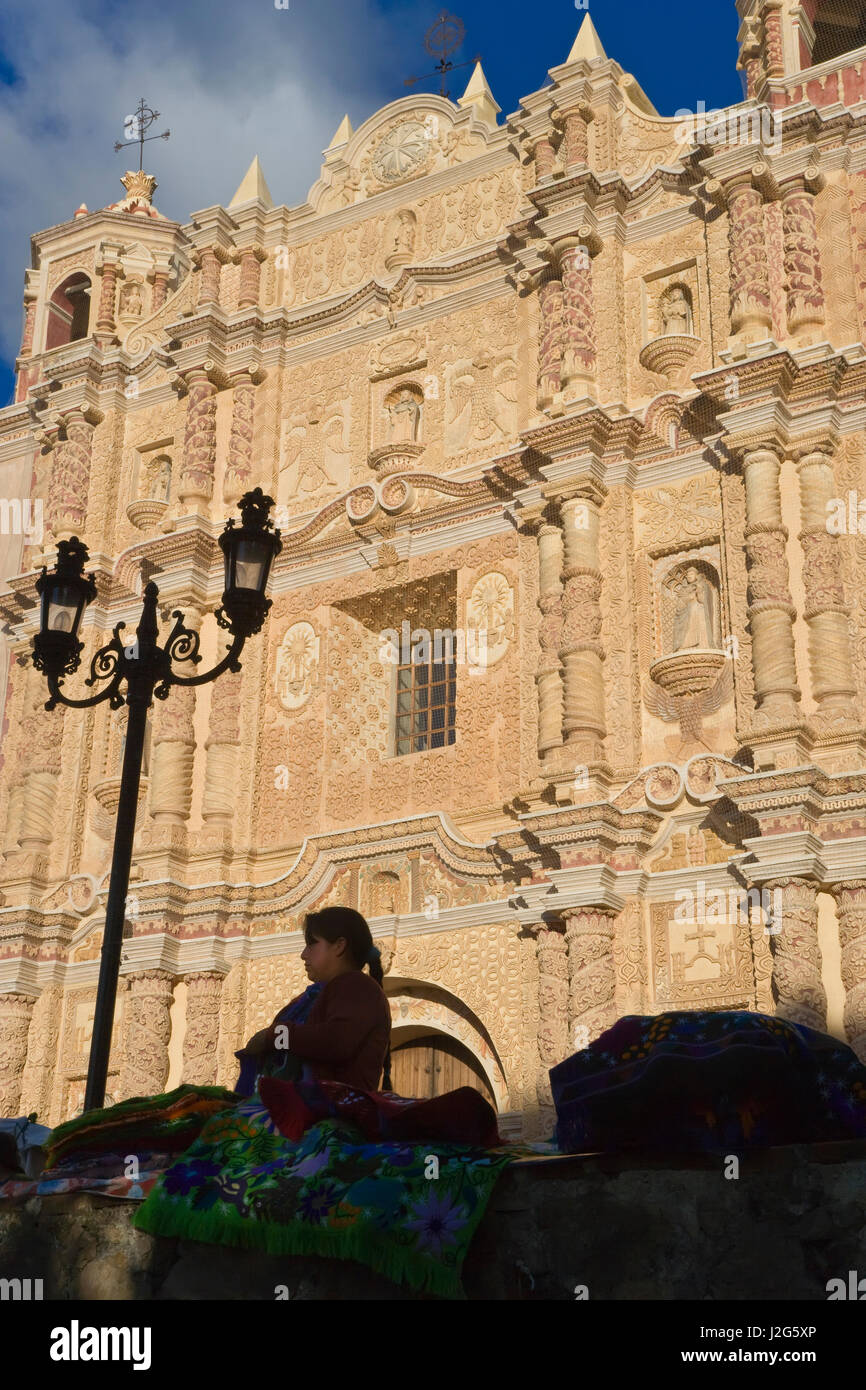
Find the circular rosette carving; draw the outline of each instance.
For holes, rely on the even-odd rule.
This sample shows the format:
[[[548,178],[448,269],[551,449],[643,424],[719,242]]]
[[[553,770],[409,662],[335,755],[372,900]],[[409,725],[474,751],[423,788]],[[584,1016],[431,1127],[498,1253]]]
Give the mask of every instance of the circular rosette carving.
[[[660,764],[649,769],[645,780],[645,793],[648,804],[660,807],[668,807],[674,805],[682,796],[684,788],[683,778],[679,769],[674,764]]]
[[[378,506],[378,500],[375,489],[372,485],[364,485],[353,490],[346,498],[346,511],[350,522],[362,522],[372,516]]]
[[[467,636],[471,636],[472,642],[466,646],[476,654],[473,664],[484,667],[493,666],[507,651],[509,643],[514,637],[514,590],[503,573],[492,571],[479,578],[471,590],[466,606],[466,620]]]
[[[392,515],[396,515],[406,511],[415,503],[415,493],[413,488],[406,478],[394,477],[381,482],[377,489],[380,504],[383,510]]]
[[[319,672],[320,640],[310,622],[302,621],[293,625],[287,630],[277,651],[275,674],[275,689],[280,700],[286,709],[296,710],[305,705],[318,686]]]
[[[712,757],[698,755],[691,758],[686,765],[685,770],[686,786],[689,796],[698,801],[713,800],[717,795],[716,788],[718,769],[716,760]]]

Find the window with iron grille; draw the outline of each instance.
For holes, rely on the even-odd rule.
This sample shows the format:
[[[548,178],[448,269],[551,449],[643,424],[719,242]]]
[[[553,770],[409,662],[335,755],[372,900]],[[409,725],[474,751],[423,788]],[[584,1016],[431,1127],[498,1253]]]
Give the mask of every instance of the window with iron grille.
[[[446,646],[445,652],[434,651],[430,657],[399,665],[397,671],[396,750],[398,755],[454,744],[455,734],[456,687],[456,654]]]

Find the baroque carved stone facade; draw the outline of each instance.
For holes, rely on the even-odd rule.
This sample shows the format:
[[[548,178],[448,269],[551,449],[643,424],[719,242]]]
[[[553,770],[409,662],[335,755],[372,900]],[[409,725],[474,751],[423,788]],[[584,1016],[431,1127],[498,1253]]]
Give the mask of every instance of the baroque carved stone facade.
[[[176,224],[153,207],[154,179],[128,174],[128,198],[35,236],[15,403],[0,412],[0,450],[27,469],[47,520],[43,544],[26,542],[1,604],[9,658],[0,782],[0,1113],[60,1121],[81,1106],[95,994],[123,728],[104,711],[45,711],[43,681],[29,664],[35,578],[59,539],[76,533],[90,545],[99,593],[84,622],[85,659],[136,609],[142,572],[158,574],[164,623],[177,607],[199,631],[206,664],[224,649],[212,616],[223,587],[214,532],[249,486],[274,496],[284,545],[271,576],[272,611],[235,674],[157,706],[140,804],[109,1085],[113,1099],[185,1082],[232,1084],[235,1048],[304,985],[299,955],[304,912],[336,901],[362,910],[384,951],[395,1039],[449,1037],[515,1130],[538,1135],[552,1123],[548,1069],[624,1013],[707,1007],[769,1010],[846,1038],[866,1061],[866,350],[866,122],[859,83],[866,50],[811,64],[802,6],[748,3],[740,51],[749,91],[774,118],[770,141],[731,108],[720,140],[684,140],[681,119],[660,116],[584,22],[569,58],[503,124],[481,73],[460,105],[435,95],[400,97],[354,130],[343,121],[304,204],[275,207],[256,163],[232,201]],[[454,690],[428,654],[430,708],[419,718],[404,653],[438,632],[454,638]],[[85,337],[60,342],[56,298],[84,277],[93,292]]]

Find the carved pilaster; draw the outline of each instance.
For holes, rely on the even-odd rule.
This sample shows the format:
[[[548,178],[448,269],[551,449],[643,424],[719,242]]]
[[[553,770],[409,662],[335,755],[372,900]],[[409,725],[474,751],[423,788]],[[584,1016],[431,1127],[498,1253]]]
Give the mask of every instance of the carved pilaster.
[[[258,305],[261,267],[262,263],[267,259],[267,252],[260,245],[244,248],[235,255],[241,266],[238,308],[251,307]]]
[[[84,407],[74,407],[63,416],[66,437],[55,445],[53,464],[49,481],[47,514],[49,526],[55,540],[68,539],[74,534],[82,535],[86,524],[89,492],[93,426],[103,418],[99,412]]]
[[[115,315],[116,311],[116,288],[119,269],[119,248],[111,247],[102,247],[97,269],[101,276],[101,285],[95,332],[99,335],[111,336],[115,333],[116,325]]]
[[[781,890],[782,919],[781,930],[770,936],[773,961],[771,985],[778,1017],[826,1032],[827,1001],[821,975],[821,957],[818,939],[817,887],[814,883],[801,879],[791,878],[769,881],[761,887],[771,893]]]
[[[181,504],[186,505],[200,501],[207,503],[213,495],[216,449],[216,401],[217,387],[206,366],[190,369],[185,375],[184,380],[188,388],[188,396],[182,465],[178,495]]]
[[[564,170],[576,165],[584,165],[588,163],[588,127],[594,116],[592,108],[584,103],[554,116],[556,124],[562,127],[563,136],[559,152]]]
[[[846,1039],[861,1061],[866,1063],[866,879],[858,879],[837,885],[832,889],[837,903],[841,952],[841,975],[845,993],[845,1000],[843,1017]]]
[[[854,702],[856,684],[854,679],[847,606],[842,580],[839,538],[827,530],[828,503],[837,495],[831,446],[825,445],[797,451],[801,488],[801,541],[804,553],[803,576],[806,594],[804,615],[809,631],[809,652],[813,694],[818,707],[819,722],[855,721],[856,717]]]
[[[797,706],[801,693],[797,685],[793,628],[795,612],[791,599],[785,545],[788,533],[782,522],[779,478],[781,461],[773,447],[761,447],[743,452],[743,468],[746,496],[746,549],[748,565],[748,592],[756,702],[764,715],[789,723],[800,718]]]
[[[171,975],[159,969],[152,969],[129,974],[128,1016],[129,1020],[126,1033],[126,1052],[123,1065],[121,1088],[122,1099],[163,1094],[169,1071],[168,1047],[171,1034],[170,1010],[172,1003],[173,983]]]
[[[195,1085],[216,1085],[220,1005],[223,977],[220,972],[204,971],[184,977],[187,985],[186,1024],[183,1046],[182,1082]]]
[[[27,1040],[35,1001],[33,997],[18,993],[0,994],[0,1118],[13,1118],[19,1116],[22,1082],[27,1053]]]
[[[55,823],[55,806],[60,769],[65,713],[61,706],[50,712],[44,709],[46,694],[43,677],[33,669],[28,673],[24,710],[19,729],[19,746],[22,754],[21,765],[25,772],[20,799],[20,829],[18,843],[25,852],[43,853],[49,849],[57,827]]]
[[[781,198],[783,222],[785,278],[787,287],[787,325],[789,334],[797,335],[823,326],[825,318],[825,304],[813,193],[806,188],[806,178],[802,175],[784,185]]]
[[[231,506],[247,489],[252,478],[255,387],[253,374],[246,372],[239,375],[235,380],[232,405],[232,417],[227,466],[223,490],[224,501]]]
[[[765,45],[765,70],[768,78],[780,78],[784,76],[784,66],[782,24],[782,12],[783,0],[766,0],[760,11],[763,24]]]
[[[616,915],[612,910],[598,907],[573,908],[563,913],[568,947],[569,969],[569,1020],[570,1042],[578,1029],[587,1029],[585,1046],[610,1026],[616,1019],[615,993],[616,983],[614,948],[614,927]]]
[[[594,387],[597,360],[592,275],[592,257],[601,248],[599,238],[587,227],[581,227],[576,236],[557,241],[555,248],[560,268],[563,292],[562,313],[562,385],[565,401],[591,393]]]
[[[565,935],[558,925],[532,924],[528,929],[535,936],[538,968],[538,1054],[537,1097],[543,1120],[549,1116],[551,1125],[553,1121],[553,1108],[548,1074],[550,1069],[566,1058],[571,1051],[568,1026],[569,983],[568,972],[568,948]]]
[[[170,274],[170,265],[157,265],[153,273],[153,286],[151,304],[151,315],[155,314],[163,305],[167,297]]]
[[[561,386],[561,372],[563,345],[563,284],[551,271],[542,280],[538,289],[540,316],[540,333],[537,402],[539,409],[543,409],[552,403]]]
[[[717,180],[709,180],[706,192],[721,206],[727,208],[730,277],[729,292],[731,331],[733,335],[765,336],[771,329],[772,319],[768,262],[764,231],[763,197],[759,188],[753,186],[753,179],[764,166],[758,166],[723,183]]]
[[[204,247],[195,253],[193,260],[195,265],[201,269],[197,303],[197,307],[201,308],[213,304],[219,304],[221,274],[222,266],[232,258],[232,253],[221,246]]]
[[[602,743],[605,733],[603,671],[604,650],[600,641],[602,618],[600,599],[602,584],[599,549],[600,502],[603,496],[599,489],[588,487],[563,501],[561,506],[564,550],[562,622],[559,654],[563,669],[563,741],[579,760],[588,764],[602,757]]]
[[[206,768],[202,816],[206,823],[229,824],[233,821],[236,801],[237,750],[240,742],[239,725],[241,690],[241,673],[226,672],[216,680],[212,688],[209,734],[206,744]]]
[[[188,820],[191,806],[195,747],[194,721],[196,702],[196,687],[172,686],[166,700],[158,702],[154,718],[153,750],[150,778],[150,810],[154,821],[182,825]],[[187,608],[185,620],[187,627],[195,632],[199,630],[203,614],[195,608]]]
[[[534,176],[536,185],[543,179],[552,175],[555,163],[555,154],[550,134],[545,134],[527,142],[526,147],[527,151],[534,159]]]

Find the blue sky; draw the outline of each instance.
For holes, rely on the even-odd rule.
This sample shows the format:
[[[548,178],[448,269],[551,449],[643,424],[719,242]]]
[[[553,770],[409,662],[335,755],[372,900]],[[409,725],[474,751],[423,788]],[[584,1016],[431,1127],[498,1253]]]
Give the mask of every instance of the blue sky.
[[[346,111],[355,129],[384,105],[413,91],[439,90],[436,77],[407,89],[403,79],[430,71],[434,61],[423,47],[424,33],[444,7],[440,0],[292,0],[280,11],[271,0],[149,0],[146,6],[92,0],[51,0],[35,9],[29,0],[4,0],[0,18],[0,217],[4,255],[0,261],[0,405],[10,401],[13,385],[11,366],[20,343],[22,290],[31,233],[67,220],[82,200],[93,210],[122,196],[118,180],[129,162],[112,149],[140,95],[164,114],[156,129],[171,127],[171,140],[152,144],[144,165],[158,177],[157,207],[183,223],[195,209],[229,201],[253,154],[259,153],[275,202],[301,203],[318,175],[321,155]],[[608,53],[637,78],[662,115],[704,101],[707,110],[742,100],[741,76],[735,71],[738,18],[733,0],[716,0],[699,7],[694,1],[590,0],[590,13]],[[454,63],[479,55],[503,118],[517,110],[521,97],[545,84],[548,68],[564,62],[585,13],[570,0],[524,4],[511,0],[455,0],[447,7],[464,21],[467,35]],[[471,65],[453,73],[449,94],[456,100],[471,75]]]

